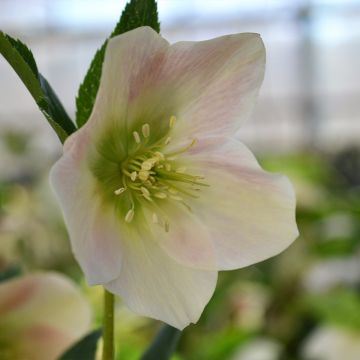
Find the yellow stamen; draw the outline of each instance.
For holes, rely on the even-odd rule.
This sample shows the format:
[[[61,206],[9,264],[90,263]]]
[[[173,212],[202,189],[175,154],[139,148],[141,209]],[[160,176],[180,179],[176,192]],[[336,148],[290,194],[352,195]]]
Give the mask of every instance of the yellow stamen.
[[[114,191],[115,196],[116,195],[119,195],[123,193],[126,189],[123,187],[120,188]]]
[[[160,160],[164,160],[165,158],[164,154],[158,151],[157,151],[154,153],[156,157]]]
[[[159,219],[158,221],[158,217],[156,213],[153,213],[152,215],[152,219],[153,223],[156,223],[154,224],[158,223]]]
[[[173,156],[181,154],[187,151],[195,145],[198,141],[198,140],[199,139],[196,138],[192,139],[191,143],[183,148],[171,153],[167,154],[166,155],[169,160],[172,156]]]
[[[174,115],[170,117],[169,122],[169,127],[172,128],[175,126],[176,121],[176,117]]]
[[[147,160],[143,162],[141,166],[141,169],[144,170],[151,170],[152,166],[153,168],[153,163],[151,161]]]
[[[139,133],[136,131],[134,131],[133,134],[134,139],[137,144],[140,144],[141,141]]]
[[[183,198],[179,196],[173,195],[171,195],[170,198],[174,200],[181,201],[183,201]]]
[[[148,138],[150,135],[150,125],[146,123],[146,125],[145,123],[142,127],[142,133],[144,137],[144,138]]]
[[[153,202],[152,197],[151,199],[150,195],[147,195],[143,193],[144,194],[142,194],[145,199],[151,202]]]
[[[171,137],[167,137],[165,141],[165,145],[168,145],[170,143],[171,139]]]
[[[127,213],[125,217],[125,221],[128,223],[129,223],[133,220],[134,216],[134,209],[130,209]]]
[[[176,169],[176,172],[179,173],[185,173],[187,169],[184,165],[183,167],[180,167]]]
[[[140,188],[140,189],[142,193],[144,196],[148,196],[149,198],[150,194],[150,193],[147,188],[143,187]]]
[[[160,192],[158,192],[154,194],[154,196],[160,199],[164,199],[168,197],[167,196],[166,193]]]
[[[150,174],[149,173],[149,172],[145,170],[141,170],[141,172],[140,170],[138,176],[140,180],[145,181],[148,179]]]

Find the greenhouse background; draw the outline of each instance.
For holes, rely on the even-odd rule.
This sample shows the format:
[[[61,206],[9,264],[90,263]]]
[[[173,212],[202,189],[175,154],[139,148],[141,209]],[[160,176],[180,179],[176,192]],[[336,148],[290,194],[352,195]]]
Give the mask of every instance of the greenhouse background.
[[[221,274],[216,293],[197,326],[191,326],[185,330],[175,358],[186,360],[354,360],[360,358],[360,62],[360,0],[304,1],[266,0],[158,0],[158,6],[163,36],[171,42],[182,40],[202,40],[230,33],[256,32],[261,34],[267,50],[267,72],[253,116],[236,135],[252,149],[265,169],[286,174],[291,178],[297,191],[300,238],[281,255],[248,268]],[[96,308],[101,299],[100,289],[87,287],[71,254],[63,221],[48,184],[49,169],[61,153],[61,145],[19,79],[4,59],[0,57],[0,268],[20,263],[25,270],[51,269],[65,273],[78,281]],[[39,68],[49,81],[71,115],[75,112],[75,95],[94,53],[111,31],[126,1],[112,0],[0,0],[0,29],[26,42],[33,51]],[[128,312],[119,302],[117,310],[119,359],[136,360],[148,343],[159,324]],[[100,313],[95,316],[94,323],[100,323]]]

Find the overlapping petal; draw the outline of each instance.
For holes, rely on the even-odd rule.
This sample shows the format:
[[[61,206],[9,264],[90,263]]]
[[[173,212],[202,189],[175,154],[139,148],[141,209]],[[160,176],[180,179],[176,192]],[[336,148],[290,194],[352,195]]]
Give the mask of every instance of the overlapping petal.
[[[180,264],[184,266],[196,269],[209,270],[217,270],[217,266],[215,248],[211,236],[207,227],[190,211],[182,204],[172,203],[168,204],[164,201],[162,208],[158,210],[159,221],[167,219],[168,223],[168,231],[165,231],[164,227],[159,224],[154,224],[152,220],[153,213],[149,210],[145,211],[146,222],[148,227],[147,233],[162,249],[167,255]],[[161,218],[162,214],[165,217]]]
[[[90,307],[81,294],[70,281],[60,275],[53,273],[42,274],[29,275],[0,284],[0,326],[2,330],[0,337],[9,346],[2,351],[9,351],[9,354],[14,354],[14,358],[34,360],[52,360],[58,357],[68,347],[88,331],[91,319]]]
[[[113,210],[104,207],[101,197],[96,193],[96,184],[88,163],[88,158],[91,146],[88,133],[82,129],[66,141],[64,155],[55,165],[52,170],[50,176],[51,183],[63,211],[64,217],[69,233],[73,251],[76,258],[79,262],[90,284],[97,284],[109,281],[117,277],[120,271],[122,259],[120,226]]]
[[[128,307],[139,314],[161,320],[177,328],[182,329],[190,323],[195,323],[214,292],[217,279],[217,271],[198,270],[183,266],[167,255],[148,233],[138,228],[125,237],[124,255],[123,266],[119,277],[115,280],[104,285],[109,290],[120,296]]]
[[[106,122],[126,125],[128,131],[138,128],[139,124],[146,122],[159,131],[167,127],[170,114],[178,116],[182,121],[176,131],[183,137],[230,134],[248,117],[252,109],[264,75],[265,57],[264,47],[259,35],[250,33],[229,35],[210,40],[198,42],[180,42],[170,46],[163,38],[150,28],[142,27],[110,40],[106,52],[100,87],[93,112],[87,126],[92,126],[99,122],[103,128]]]
[[[194,204],[194,212],[207,227],[212,236],[216,251],[219,270],[227,270],[239,268],[253,264],[275,255],[287,248],[298,236],[298,232],[295,217],[295,207],[296,203],[294,191],[288,179],[281,175],[273,174],[263,171],[252,154],[243,144],[236,140],[215,138],[201,140],[198,147],[200,151],[194,150],[189,165],[202,173],[210,187],[202,190],[201,196]]]

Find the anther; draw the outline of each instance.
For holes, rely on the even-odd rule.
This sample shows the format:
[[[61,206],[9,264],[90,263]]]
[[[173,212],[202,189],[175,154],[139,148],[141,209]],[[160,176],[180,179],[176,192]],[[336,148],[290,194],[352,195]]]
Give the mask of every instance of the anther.
[[[134,139],[137,144],[140,144],[141,140],[138,132],[136,131],[134,131],[133,134]]]
[[[151,170],[152,168],[158,160],[157,158],[152,158],[145,160],[141,165],[142,170]]]
[[[144,198],[150,202],[153,202],[152,197],[151,199],[150,195],[147,195],[143,193],[144,194],[142,194]]]
[[[128,223],[129,223],[133,220],[134,214],[134,209],[130,209],[127,213],[125,217],[125,221]]]
[[[154,196],[160,199],[164,199],[168,197],[167,196],[166,193],[160,192],[158,192],[154,194]]]
[[[164,160],[165,158],[164,154],[158,151],[155,151],[154,154],[159,160]]]
[[[176,117],[174,115],[170,117],[169,122],[169,127],[172,128],[175,126],[176,121]]]
[[[139,179],[143,181],[145,181],[149,178],[149,174],[150,175],[148,171],[144,170],[140,170],[138,174]]]
[[[153,223],[156,223],[154,224],[158,223],[158,217],[156,213],[153,213],[152,215],[152,219]]]
[[[149,197],[150,195],[150,193],[147,188],[146,188],[142,186],[140,189],[143,195]]]
[[[168,145],[170,143],[171,139],[171,137],[167,137],[165,141],[165,145]]]
[[[145,123],[142,127],[142,133],[144,137],[144,138],[148,138],[150,135],[150,125],[146,123],[146,125]]]
[[[134,181],[136,180],[137,176],[137,172],[135,171],[133,171],[130,176],[131,180]]]
[[[115,196],[116,195],[119,195],[123,193],[126,189],[123,187],[121,188],[120,188],[114,191]]]
[[[170,195],[170,198],[177,201],[183,201],[183,198],[179,196],[175,195]]]
[[[176,172],[179,173],[184,173],[186,171],[186,167],[182,166],[184,167],[180,167],[176,169]]]

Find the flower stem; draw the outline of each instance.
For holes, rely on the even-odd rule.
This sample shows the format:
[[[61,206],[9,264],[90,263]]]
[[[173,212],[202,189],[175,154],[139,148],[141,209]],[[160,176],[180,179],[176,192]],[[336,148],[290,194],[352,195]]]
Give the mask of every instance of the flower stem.
[[[114,295],[108,291],[104,287],[104,302],[103,325],[103,349],[102,360],[114,360]]]

